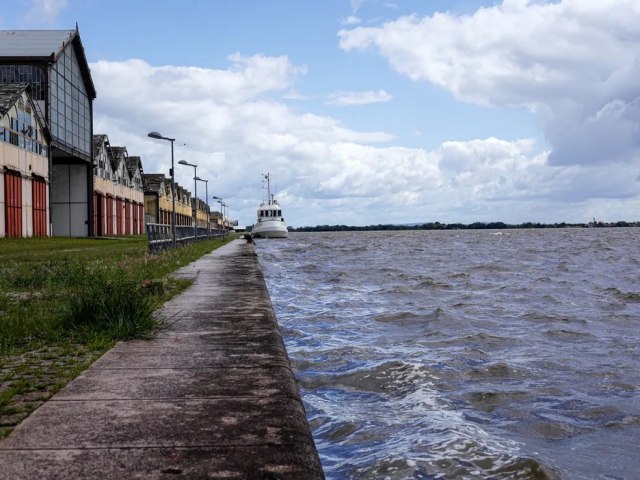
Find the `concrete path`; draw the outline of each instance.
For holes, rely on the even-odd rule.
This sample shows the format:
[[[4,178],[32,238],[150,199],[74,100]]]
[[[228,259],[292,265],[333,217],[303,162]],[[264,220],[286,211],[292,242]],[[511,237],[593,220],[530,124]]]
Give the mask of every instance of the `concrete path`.
[[[324,477],[268,294],[253,248],[242,240],[236,240],[176,272],[180,275],[197,276],[193,286],[164,305],[161,314],[172,326],[152,340],[121,342],[18,426],[9,437],[0,442],[0,479],[188,479],[211,478],[238,479],[320,479]]]

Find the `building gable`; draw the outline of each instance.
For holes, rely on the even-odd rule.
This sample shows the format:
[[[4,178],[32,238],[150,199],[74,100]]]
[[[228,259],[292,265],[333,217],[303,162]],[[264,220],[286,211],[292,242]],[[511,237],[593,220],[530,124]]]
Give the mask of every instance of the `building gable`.
[[[142,190],[142,167],[141,160],[139,156],[130,156],[125,161],[131,184],[131,187],[138,190]]]
[[[0,30],[0,83],[10,83],[20,81],[30,82],[33,86],[33,96],[39,109],[47,114],[48,124],[52,138],[52,146],[87,161],[92,160],[92,101],[97,96],[78,30],[76,26],[76,30]],[[58,156],[54,150],[54,159]]]
[[[48,156],[48,147],[50,140],[49,132],[43,120],[40,116],[30,93],[30,85],[23,83],[16,84],[0,84],[0,140],[14,145],[31,152],[44,156]]]
[[[57,62],[66,49],[71,47],[77,60],[80,73],[88,96],[92,99],[96,99],[96,91],[91,77],[88,63],[84,51],[77,26],[75,30],[0,30],[0,64],[23,64],[42,63],[51,64]]]
[[[111,162],[113,174],[114,175],[113,180],[118,183],[129,186],[129,175],[126,166],[126,160],[128,157],[128,153],[126,147],[112,146],[109,149],[111,156]]]
[[[113,177],[112,164],[110,152],[110,143],[107,135],[103,134],[93,136],[94,167],[94,174],[102,179],[112,180]]]
[[[165,187],[165,174],[144,174],[143,172],[142,177],[144,193],[147,194],[155,194],[159,196],[166,196]]]

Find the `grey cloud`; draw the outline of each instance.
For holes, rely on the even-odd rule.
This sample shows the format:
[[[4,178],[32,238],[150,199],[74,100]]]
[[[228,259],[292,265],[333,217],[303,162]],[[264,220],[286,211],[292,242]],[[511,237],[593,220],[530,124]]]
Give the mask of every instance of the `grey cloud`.
[[[640,49],[640,11],[636,0],[604,0],[597,2],[570,0],[543,2],[505,0],[499,5],[480,9],[472,15],[462,16],[446,13],[420,18],[416,16],[404,17],[377,27],[342,30],[339,34],[341,48],[347,50],[376,48],[397,71],[416,81],[427,81],[447,89],[461,100],[486,105],[528,108],[541,119],[546,137],[554,149],[548,159],[553,165],[600,164],[631,161],[639,155],[640,123],[640,68],[637,53]]]

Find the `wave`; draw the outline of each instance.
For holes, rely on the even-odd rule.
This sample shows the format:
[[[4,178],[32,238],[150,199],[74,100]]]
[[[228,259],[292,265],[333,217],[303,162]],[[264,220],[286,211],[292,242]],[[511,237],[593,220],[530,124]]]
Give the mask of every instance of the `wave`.
[[[325,235],[297,234],[286,243],[261,241],[256,247],[300,389],[327,478],[415,479],[438,478],[549,479],[560,478],[631,478],[640,468],[640,459],[630,454],[640,421],[640,401],[635,364],[638,358],[640,303],[636,266],[640,264],[640,229],[516,230],[509,238],[474,232],[441,232],[403,236],[400,242],[389,233]]]
[[[300,380],[300,386],[309,391],[325,388],[341,388],[351,391],[379,393],[394,396],[404,396],[420,388],[431,381],[434,377],[434,373],[426,366],[420,366],[399,361],[390,361],[371,367],[359,368],[351,371],[331,374],[327,373],[306,376]]]
[[[436,308],[433,312],[426,314],[421,314],[410,311],[405,311],[380,314],[374,316],[373,319],[376,322],[406,327],[411,326],[425,326],[433,322],[445,320],[452,322],[456,321],[455,317],[446,313],[442,308]]]
[[[621,290],[615,287],[611,287],[604,290],[606,293],[614,296],[615,298],[624,302],[640,302],[640,292],[629,292]]]

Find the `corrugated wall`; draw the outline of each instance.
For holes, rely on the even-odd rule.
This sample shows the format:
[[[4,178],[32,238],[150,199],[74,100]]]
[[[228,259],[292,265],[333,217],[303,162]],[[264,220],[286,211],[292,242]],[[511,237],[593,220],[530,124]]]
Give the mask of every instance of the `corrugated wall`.
[[[9,170],[4,171],[5,189],[5,228],[6,236],[11,238],[22,237],[22,178],[20,174]]]

